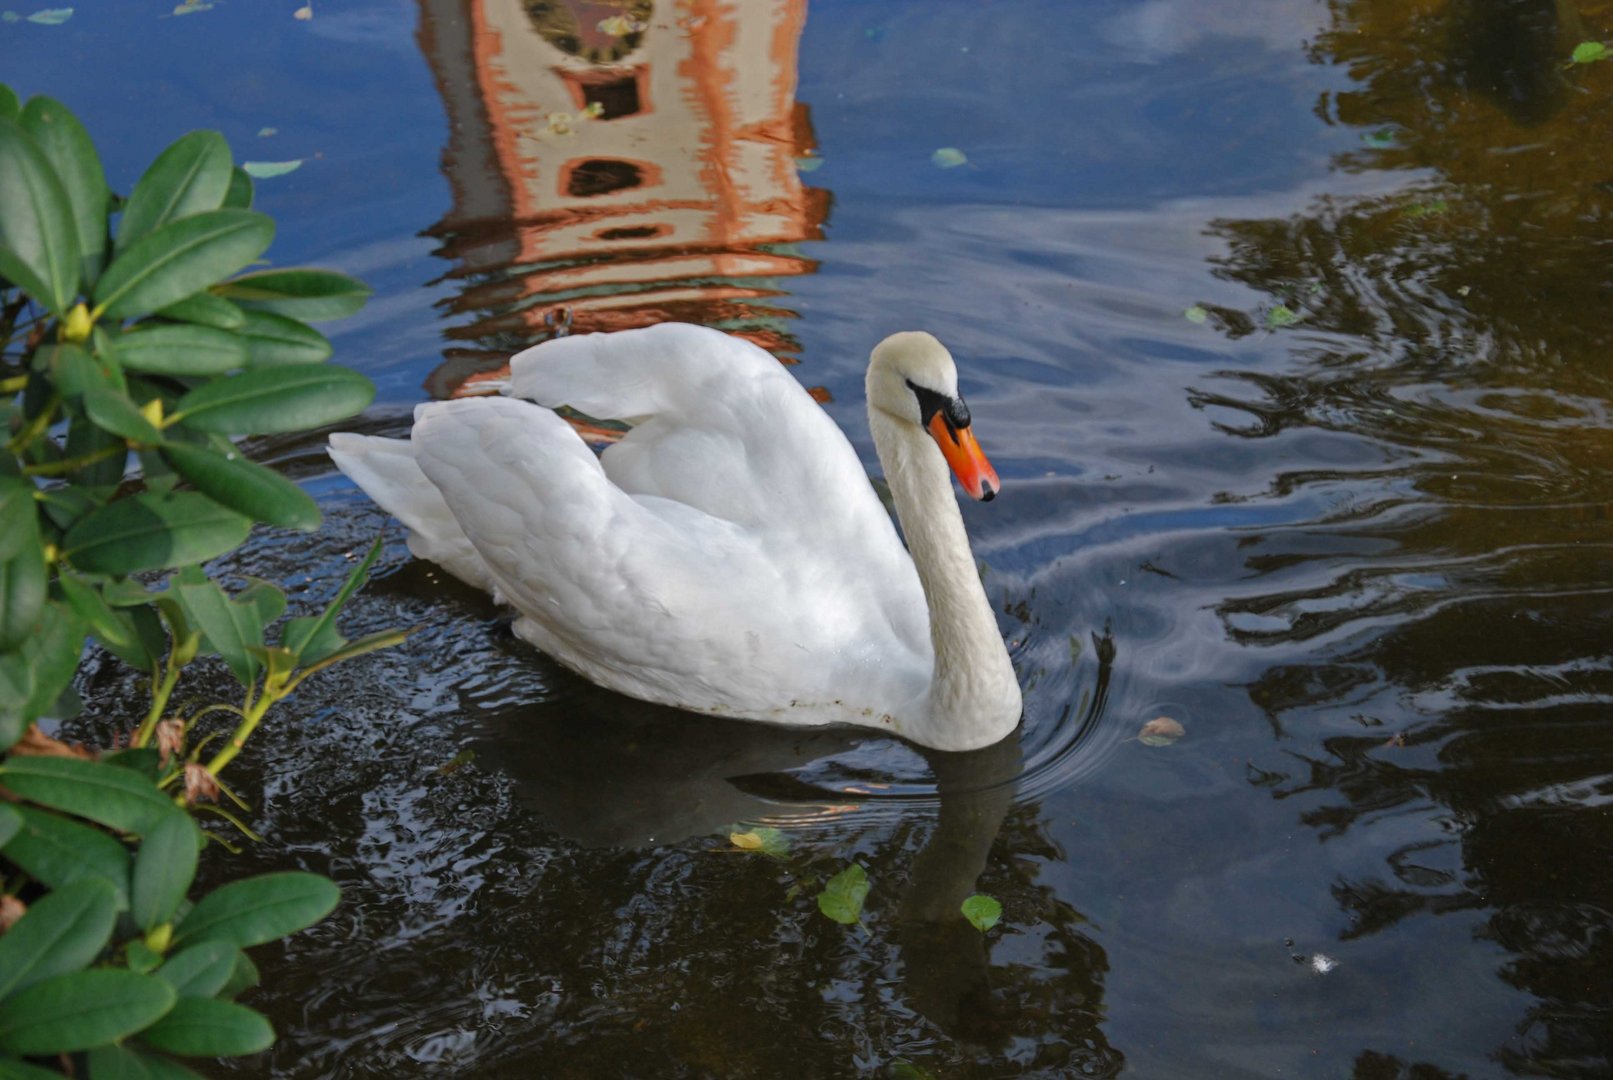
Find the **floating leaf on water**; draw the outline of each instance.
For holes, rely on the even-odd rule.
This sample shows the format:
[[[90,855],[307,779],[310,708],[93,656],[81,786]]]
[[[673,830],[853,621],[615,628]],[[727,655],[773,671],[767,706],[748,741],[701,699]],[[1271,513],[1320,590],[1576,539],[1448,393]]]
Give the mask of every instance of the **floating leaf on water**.
[[[622,38],[647,28],[647,24],[635,20],[625,15],[615,15],[602,20],[596,25],[599,31],[613,37]]]
[[[205,0],[185,0],[172,10],[171,15],[181,16],[213,9],[215,5]]]
[[[603,114],[604,108],[603,104],[597,100],[589,103],[582,109],[580,114],[582,117],[590,120],[599,118]]]
[[[1417,203],[1406,208],[1404,215],[1408,217],[1415,218],[1440,215],[1448,211],[1449,205],[1445,199],[1436,199],[1427,202]]]
[[[795,163],[799,172],[804,173],[812,172],[821,167],[824,162],[824,158],[813,156],[804,156],[795,159]]]
[[[861,866],[852,864],[832,877],[817,898],[818,909],[828,918],[845,925],[853,925],[859,921],[864,901],[870,888],[865,872]]]
[[[932,164],[941,168],[955,168],[968,163],[968,158],[960,149],[953,147],[944,147],[936,150],[931,157]]]
[[[312,5],[308,4],[298,9],[294,12],[294,19],[305,21],[312,19],[314,14]]]
[[[891,1062],[888,1075],[893,1080],[934,1080],[934,1075],[924,1068],[906,1060],[899,1059]]]
[[[1601,42],[1593,41],[1586,41],[1578,44],[1572,52],[1572,62],[1578,64],[1586,64],[1608,59],[1610,52],[1607,45]]]
[[[1167,746],[1185,736],[1185,728],[1177,721],[1169,717],[1161,716],[1146,722],[1139,730],[1137,738],[1147,746]]]
[[[1002,904],[994,898],[985,894],[976,894],[969,897],[962,902],[960,910],[969,923],[983,933],[989,930],[999,922],[1002,914]]]
[[[21,17],[14,11],[8,10],[0,13],[0,22],[13,23],[20,21]]]
[[[1396,141],[1396,132],[1391,128],[1381,128],[1371,132],[1363,133],[1361,137],[1363,143],[1375,149],[1383,149],[1393,146]]]
[[[438,768],[438,773],[442,775],[450,775],[474,761],[475,755],[474,749],[463,749],[447,762]]]
[[[41,25],[60,25],[72,17],[75,9],[70,8],[44,9],[27,16],[27,21]]]
[[[241,168],[249,175],[256,179],[262,179],[275,177],[287,174],[300,168],[305,159],[296,159],[287,161],[273,162],[267,162],[249,161],[242,164]]]
[[[1202,305],[1195,304],[1184,310],[1183,317],[1193,324],[1203,324],[1207,321],[1208,315],[1208,311]]]
[[[1285,305],[1277,304],[1267,312],[1266,325],[1270,330],[1289,326],[1299,321],[1300,316]]]
[[[549,113],[547,119],[548,130],[551,134],[560,135],[572,134],[573,117],[568,113],[560,112]]]
[[[783,858],[789,850],[788,837],[777,829],[766,827],[759,827],[746,831],[734,831],[730,833],[729,840],[736,848],[747,851],[756,851],[774,858]]]
[[[270,137],[278,133],[276,128],[272,127],[263,127],[257,132],[257,136],[261,138]]]

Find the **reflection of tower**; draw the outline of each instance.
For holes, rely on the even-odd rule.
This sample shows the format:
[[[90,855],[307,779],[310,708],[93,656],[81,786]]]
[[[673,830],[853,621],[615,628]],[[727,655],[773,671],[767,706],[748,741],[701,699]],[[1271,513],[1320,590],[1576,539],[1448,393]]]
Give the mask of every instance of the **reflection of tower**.
[[[780,293],[772,279],[816,269],[789,246],[820,235],[828,194],[802,185],[795,161],[813,148],[806,108],[794,102],[797,42],[805,19],[805,0],[685,0],[656,7],[648,0],[423,0],[422,45],[442,88],[452,124],[446,170],[454,192],[455,210],[433,230],[466,286],[449,304],[474,319],[448,332],[480,347],[456,350],[432,379],[435,392],[542,336],[557,308],[565,308],[574,330],[620,329],[673,319],[706,323],[740,334],[776,351],[794,348],[783,327],[790,312],[752,302]]]

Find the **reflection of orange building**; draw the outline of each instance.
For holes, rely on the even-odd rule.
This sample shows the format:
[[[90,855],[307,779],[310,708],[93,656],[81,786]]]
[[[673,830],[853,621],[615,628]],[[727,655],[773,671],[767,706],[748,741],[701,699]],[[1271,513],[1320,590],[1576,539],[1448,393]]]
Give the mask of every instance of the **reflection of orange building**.
[[[828,194],[802,185],[795,161],[813,147],[806,109],[794,101],[797,44],[805,18],[805,0],[692,0],[654,5],[648,0],[423,0],[422,46],[436,73],[451,119],[447,168],[456,208],[434,231],[465,284],[451,308],[475,317],[449,333],[481,347],[458,352],[439,374],[448,383],[541,337],[562,308],[575,330],[619,329],[677,318],[720,326],[776,350],[793,348],[782,327],[787,311],[750,302],[779,294],[769,280],[815,269],[788,246],[820,235]]]

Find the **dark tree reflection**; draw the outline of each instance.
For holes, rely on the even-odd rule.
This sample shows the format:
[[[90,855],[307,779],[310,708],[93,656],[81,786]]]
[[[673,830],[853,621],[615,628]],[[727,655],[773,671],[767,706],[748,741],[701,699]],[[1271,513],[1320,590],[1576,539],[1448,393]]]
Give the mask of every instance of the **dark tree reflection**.
[[[1245,567],[1266,585],[1224,602],[1220,613],[1234,640],[1308,657],[1273,665],[1248,688],[1280,737],[1339,714],[1355,717],[1360,734],[1330,736],[1285,769],[1273,795],[1305,803],[1301,818],[1324,839],[1408,813],[1424,819],[1423,838],[1389,852],[1379,877],[1339,879],[1333,890],[1355,936],[1377,933],[1415,914],[1483,912],[1480,934],[1507,950],[1497,975],[1536,1000],[1512,1033],[1498,1033],[1495,1059],[1517,1075],[1605,1077],[1613,1066],[1613,610],[1613,422],[1613,281],[1605,254],[1613,243],[1613,171],[1604,140],[1613,64],[1571,69],[1565,62],[1577,40],[1609,36],[1613,5],[1494,0],[1411,4],[1334,0],[1330,28],[1311,43],[1313,59],[1345,70],[1354,85],[1319,102],[1319,115],[1361,131],[1364,145],[1336,162],[1342,171],[1406,170],[1395,193],[1323,198],[1290,218],[1214,222],[1227,247],[1215,273],[1263,296],[1246,310],[1212,309],[1209,315],[1229,337],[1280,332],[1293,343],[1287,371],[1222,371],[1193,396],[1230,437],[1277,440],[1302,429],[1323,429],[1377,447],[1381,463],[1365,469],[1301,469],[1278,474],[1266,492],[1223,494],[1230,500],[1320,496],[1330,508],[1314,521],[1245,537]],[[1439,1069],[1366,1051],[1356,1062],[1356,1077],[1445,1077]]]

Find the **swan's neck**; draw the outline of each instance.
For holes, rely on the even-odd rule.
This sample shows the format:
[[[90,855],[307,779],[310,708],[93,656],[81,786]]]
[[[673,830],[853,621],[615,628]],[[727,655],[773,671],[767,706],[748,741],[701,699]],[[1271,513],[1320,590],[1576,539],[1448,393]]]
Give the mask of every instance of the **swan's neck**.
[[[941,750],[971,750],[997,742],[1015,728],[1021,712],[1021,696],[1007,652],[976,568],[945,461],[931,439],[919,427],[870,407],[870,428],[910,553],[913,558],[928,607],[935,666],[928,694],[927,715],[902,734]]]

